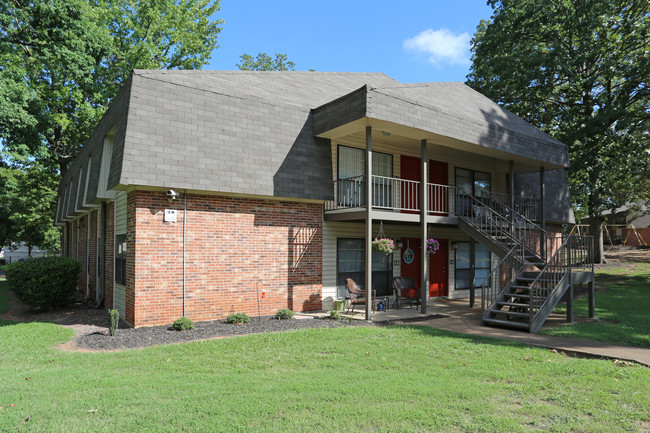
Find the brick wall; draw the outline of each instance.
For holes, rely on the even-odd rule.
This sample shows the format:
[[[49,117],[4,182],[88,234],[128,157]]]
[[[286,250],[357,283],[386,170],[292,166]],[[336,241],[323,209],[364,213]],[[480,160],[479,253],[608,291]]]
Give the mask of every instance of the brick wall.
[[[622,231],[622,239],[625,243],[626,246],[631,246],[650,245],[650,228],[638,228],[634,229],[630,228],[623,228]]]
[[[250,315],[269,315],[284,307],[297,311],[319,310],[321,306],[322,274],[322,209],[320,205],[238,198],[231,198],[189,194],[187,198],[185,285],[185,315],[196,321],[223,318],[230,313],[244,312]],[[128,271],[134,277],[133,283],[127,278],[127,305],[129,293],[128,285],[133,284],[134,301],[134,326],[166,324],[183,315],[183,200],[168,203],[164,192],[137,191],[129,195],[129,233],[127,240],[130,249],[135,255],[132,265],[127,264]],[[163,222],[165,209],[177,209],[177,222]],[[131,250],[130,238],[134,235],[135,248]],[[266,290],[266,298],[261,298],[262,288]]]

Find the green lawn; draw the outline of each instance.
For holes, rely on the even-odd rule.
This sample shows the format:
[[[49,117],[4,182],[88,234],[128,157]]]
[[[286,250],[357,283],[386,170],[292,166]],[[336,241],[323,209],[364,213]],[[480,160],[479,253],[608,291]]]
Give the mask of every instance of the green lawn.
[[[638,366],[621,366],[609,361],[571,358],[539,348],[531,348],[497,340],[474,338],[424,327],[356,328],[320,329],[232,338],[109,353],[66,353],[52,347],[71,338],[72,330],[45,323],[3,324],[0,333],[0,431],[75,432],[209,431],[214,432],[532,432],[537,431],[574,432],[617,432],[646,430],[650,421],[650,369]]]
[[[650,263],[637,263],[627,267],[599,269],[596,273],[596,285],[606,290],[596,292],[596,313],[597,321],[557,327],[541,332],[550,335],[583,339],[591,339],[624,345],[650,347],[650,277]],[[588,317],[588,297],[585,296],[574,303],[574,313],[579,316]],[[555,310],[562,313],[566,311],[565,306],[562,305]]]

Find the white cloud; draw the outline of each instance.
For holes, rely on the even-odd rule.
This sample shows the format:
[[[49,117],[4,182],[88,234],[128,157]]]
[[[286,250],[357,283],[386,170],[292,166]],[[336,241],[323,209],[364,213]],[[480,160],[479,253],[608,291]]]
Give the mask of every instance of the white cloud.
[[[403,46],[406,50],[428,55],[428,60],[432,63],[438,65],[446,64],[457,65],[469,65],[470,61],[469,56],[471,36],[467,33],[456,35],[446,28],[442,28],[438,30],[430,29],[425,30],[413,37],[404,41]]]

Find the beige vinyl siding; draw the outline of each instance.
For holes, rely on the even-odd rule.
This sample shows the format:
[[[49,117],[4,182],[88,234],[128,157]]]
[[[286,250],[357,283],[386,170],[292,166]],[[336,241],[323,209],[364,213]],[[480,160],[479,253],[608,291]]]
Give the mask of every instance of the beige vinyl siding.
[[[491,173],[492,192],[507,193],[507,188],[505,176],[509,171],[509,166],[507,161],[495,159],[487,156],[465,152],[428,142],[427,152],[429,159],[448,163],[448,185],[455,185],[455,167]],[[374,151],[393,155],[393,177],[400,178],[400,155],[405,155],[421,158],[420,144],[413,141],[413,145],[405,146],[398,146],[383,142],[377,130],[373,135],[372,147]],[[354,137],[347,137],[340,139],[332,140],[332,169],[333,179],[336,180],[338,167],[337,161],[338,145],[354,147],[365,149],[365,140]]]
[[[322,257],[323,279],[323,309],[333,308],[337,295],[336,279],[337,275],[337,238],[365,238],[365,224],[361,223],[329,222],[323,222],[323,253]],[[446,227],[438,227],[432,226],[429,231],[430,236],[437,239],[448,239],[449,248],[448,253],[449,298],[461,298],[470,296],[468,290],[455,291],[455,256],[452,242],[466,242],[470,240],[469,236],[459,229]],[[403,237],[418,238],[422,235],[419,226],[395,225],[383,225],[386,236],[396,240]],[[396,249],[393,254],[393,262],[397,261],[401,254],[401,250]],[[373,226],[373,237],[377,234],[380,226],[376,222]],[[400,267],[393,265],[393,276],[398,276]],[[493,253],[490,260],[493,267],[498,260]],[[480,290],[477,290],[477,302],[480,302]]]
[[[115,202],[115,235],[126,234],[127,230],[127,193],[121,190],[117,195]],[[114,305],[120,314],[121,317],[126,317],[125,308],[125,296],[126,286],[115,282],[114,287]]]

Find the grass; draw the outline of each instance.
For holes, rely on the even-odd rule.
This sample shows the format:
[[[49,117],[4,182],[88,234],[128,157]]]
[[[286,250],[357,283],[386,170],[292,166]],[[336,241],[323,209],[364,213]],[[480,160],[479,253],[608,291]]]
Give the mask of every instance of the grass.
[[[650,308],[650,263],[639,263],[623,267],[599,269],[596,273],[596,285],[605,289],[596,292],[596,317],[600,320],[593,322],[588,322],[552,328],[541,333],[550,335],[582,339],[587,339],[632,346],[650,347],[650,319],[648,315]],[[588,317],[588,297],[586,296],[574,302],[574,315]],[[567,310],[565,306],[560,306],[555,311],[563,313]]]
[[[637,431],[649,428],[650,369],[632,365],[623,366],[609,361],[572,358],[545,350],[492,339],[470,337],[419,326],[321,329],[240,337],[109,353],[62,352],[52,346],[70,340],[73,330],[46,323],[6,323],[0,331],[0,431],[95,432],[123,431],[304,432],[358,431],[389,432],[532,432],[536,431],[607,432]]]

